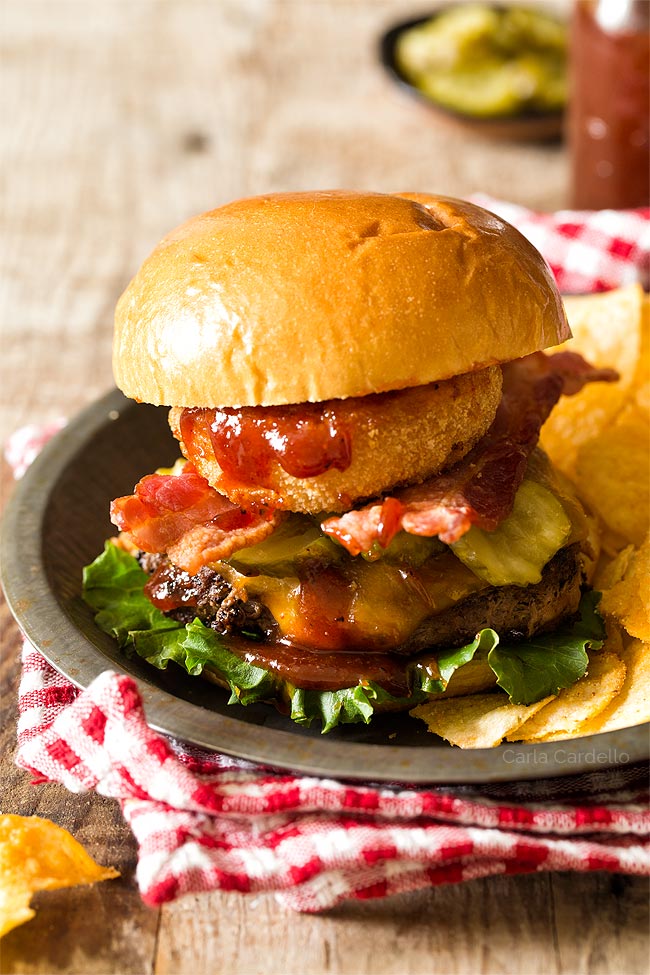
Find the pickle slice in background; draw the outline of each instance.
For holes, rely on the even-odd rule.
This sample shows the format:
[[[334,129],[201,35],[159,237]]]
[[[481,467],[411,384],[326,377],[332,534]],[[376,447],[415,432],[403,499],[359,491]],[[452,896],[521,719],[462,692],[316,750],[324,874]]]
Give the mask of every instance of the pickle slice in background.
[[[536,10],[514,7],[503,11],[500,21],[497,43],[505,49],[518,53],[524,50],[533,50],[565,55],[568,44],[566,25],[553,17]]]
[[[418,86],[427,96],[450,110],[478,117],[488,117],[514,115],[520,110],[522,102],[530,99],[534,90],[535,80],[526,68],[523,72],[517,64],[488,63],[483,65],[428,74],[421,77]]]
[[[435,17],[405,31],[399,37],[396,44],[396,63],[407,76],[415,76],[434,70],[449,68],[462,63],[471,64],[477,57],[482,60],[492,52],[494,38],[500,29],[500,17],[496,10],[481,5],[469,4],[452,8]]]
[[[429,98],[447,109],[476,118],[507,117],[530,111],[555,112],[564,108],[567,96],[566,65],[567,32],[564,24],[552,17],[537,11],[518,8],[497,9],[480,4],[468,4],[450,8],[435,17],[405,31],[398,39],[395,52],[396,62],[405,77]]]

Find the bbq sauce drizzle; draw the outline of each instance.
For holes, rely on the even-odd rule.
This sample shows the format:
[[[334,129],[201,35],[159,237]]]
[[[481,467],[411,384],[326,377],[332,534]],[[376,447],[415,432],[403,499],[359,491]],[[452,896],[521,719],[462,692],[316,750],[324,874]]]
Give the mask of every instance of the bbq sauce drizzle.
[[[331,405],[319,403],[284,407],[272,411],[264,407],[249,407],[238,409],[187,408],[182,411],[180,422],[181,436],[188,450],[192,451],[198,436],[208,434],[217,462],[226,476],[239,484],[266,486],[273,466],[277,464],[288,474],[297,478],[308,478],[320,475],[331,469],[345,471],[351,464],[351,432],[349,426],[342,422]]]
[[[276,624],[269,632],[254,639],[235,630],[226,633],[223,638],[229,650],[249,664],[263,668],[307,690],[321,691],[356,685],[360,680],[373,681],[395,696],[407,696],[409,691],[408,667],[420,668],[420,663],[373,648],[367,651],[345,651],[345,637],[349,643],[350,625],[342,622],[351,597],[345,578],[338,577],[333,567],[322,564],[309,566],[303,586],[308,583],[302,599],[302,608],[309,620],[309,628],[325,626],[321,648],[309,647],[281,637]],[[145,593],[155,606],[175,618],[178,610],[187,612],[197,605],[197,593],[202,586],[198,576],[193,577],[164,560],[151,576],[145,587]],[[318,593],[309,588],[309,581],[319,581]],[[206,571],[218,580],[218,575],[210,569]],[[427,673],[436,663],[429,660]]]

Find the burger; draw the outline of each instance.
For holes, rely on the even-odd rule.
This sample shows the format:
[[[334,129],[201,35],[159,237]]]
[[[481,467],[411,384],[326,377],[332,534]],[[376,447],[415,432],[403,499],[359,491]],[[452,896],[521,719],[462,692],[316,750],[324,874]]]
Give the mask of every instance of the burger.
[[[464,201],[429,195],[333,191],[274,194],[237,201],[190,220],[162,240],[120,298],[115,319],[114,371],[118,387],[135,400],[170,407],[169,422],[181,455],[174,467],[144,475],[132,493],[113,501],[110,515],[120,533],[85,572],[84,593],[102,627],[158,668],[172,663],[229,689],[231,703],[270,702],[304,725],[318,719],[323,729],[372,718],[376,712],[409,709],[432,695],[468,693],[498,684],[518,703],[531,703],[579,679],[587,665],[586,647],[603,636],[593,599],[585,595],[596,554],[590,517],[538,445],[541,426],[560,396],[577,392],[587,382],[613,380],[612,371],[594,369],[574,352],[544,353],[571,336],[561,300],[546,263],[524,236],[494,214]]]

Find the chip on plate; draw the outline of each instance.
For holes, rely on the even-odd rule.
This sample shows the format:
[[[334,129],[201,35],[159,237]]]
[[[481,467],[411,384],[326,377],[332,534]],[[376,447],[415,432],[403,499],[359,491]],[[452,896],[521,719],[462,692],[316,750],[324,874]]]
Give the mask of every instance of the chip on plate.
[[[628,634],[650,643],[650,535],[637,550],[630,546],[622,551],[619,555],[604,571],[600,581],[603,589],[603,593],[600,604],[600,611],[606,616],[612,616],[622,624]]]
[[[602,294],[564,299],[573,338],[562,347],[582,353],[594,366],[616,368],[620,378],[616,384],[589,384],[577,395],[561,398],[542,430],[541,443],[557,466],[566,473],[572,473],[579,448],[607,429],[633,397],[644,376],[642,370],[643,292],[639,285],[631,286]]]
[[[575,350],[589,356],[589,361],[598,367],[607,366],[615,368],[620,376],[619,385],[627,389],[636,379],[641,353],[645,293],[639,284],[632,284],[625,287],[593,295],[565,297],[564,302],[573,337],[561,347]]]
[[[634,378],[634,387],[636,391],[636,399],[647,408],[650,404],[647,399],[650,392],[650,295],[644,294],[643,298],[639,358]]]
[[[431,700],[413,709],[410,714],[425,721],[430,731],[461,748],[485,748],[494,747],[554,698],[548,697],[531,705],[518,705],[510,703],[507,693],[491,693],[487,694],[476,694],[456,698]]]
[[[594,587],[603,593],[599,608],[608,623],[608,637],[603,651],[591,653],[588,673],[557,696],[527,707],[510,704],[506,695],[499,693],[476,693],[486,689],[489,675],[481,674],[484,685],[458,681],[452,692],[464,696],[431,700],[410,712],[425,721],[431,731],[464,748],[491,747],[503,741],[552,741],[637,724],[650,718],[650,447],[650,300],[637,284],[602,294],[565,299],[566,308],[574,338],[561,348],[575,349],[596,367],[613,367],[619,372],[619,382],[590,384],[573,396],[562,397],[543,428],[541,442],[554,463],[573,484],[578,495],[596,517],[589,522],[599,537],[593,538],[594,560],[598,559]]]
[[[32,895],[36,891],[90,884],[120,876],[115,869],[98,865],[68,831],[46,819],[7,814],[0,816],[0,937],[15,927],[31,919],[36,913],[28,906]]]
[[[603,711],[623,687],[626,674],[625,664],[616,654],[606,651],[591,654],[586,674],[571,686],[560,691],[557,697],[534,714],[522,725],[507,735],[508,740],[515,740],[529,743],[539,741],[552,741],[571,737],[583,733],[582,729],[585,723]]]
[[[441,694],[444,698],[456,697],[488,691],[496,684],[496,676],[485,658],[475,658],[453,672],[445,689]]]
[[[605,710],[585,723],[581,729],[581,735],[590,735],[632,726],[650,721],[650,643],[634,640],[626,645],[621,652],[621,657],[626,667],[626,677],[622,688]]]
[[[650,442],[648,424],[634,419],[621,419],[593,439],[581,446],[577,453],[575,465],[575,478],[580,495],[597,513],[606,525],[626,542],[640,545],[650,528]]]

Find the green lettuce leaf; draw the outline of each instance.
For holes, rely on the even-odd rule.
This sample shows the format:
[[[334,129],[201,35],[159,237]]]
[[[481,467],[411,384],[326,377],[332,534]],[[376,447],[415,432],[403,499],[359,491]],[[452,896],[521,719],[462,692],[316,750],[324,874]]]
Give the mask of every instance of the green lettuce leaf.
[[[525,642],[517,644],[499,644],[488,652],[488,663],[496,675],[498,685],[507,692],[512,703],[528,705],[554,694],[576,682],[586,671],[588,663],[587,648],[597,649],[603,645],[605,634],[604,624],[596,609],[600,593],[590,592],[583,596],[580,606],[580,619],[574,624],[549,634],[531,638]]]
[[[456,670],[472,660],[477,652],[484,655],[489,653],[499,642],[498,634],[489,627],[480,631],[472,642],[462,647],[450,650],[437,652],[436,657],[439,677],[430,676],[416,664],[412,667],[410,684],[415,688],[419,689],[428,694],[440,693],[445,690],[453,674]]]
[[[233,654],[217,634],[197,619],[186,625],[169,618],[150,603],[143,591],[147,576],[133,556],[107,541],[103,553],[83,571],[83,598],[96,612],[95,621],[100,628],[114,637],[127,652],[135,653],[157,668],[164,670],[171,661],[182,667],[192,676],[197,676],[209,668],[231,687],[231,701],[246,704],[259,700],[267,700],[275,695],[276,680],[268,671],[250,664]]]
[[[424,694],[416,691],[407,698],[397,698],[373,682],[365,681],[354,686],[334,691],[321,691],[290,688],[291,711],[290,716],[297,723],[309,727],[315,719],[322,723],[322,733],[326,733],[340,724],[362,723],[369,724],[376,706],[380,704],[396,708],[413,707],[426,698]]]
[[[166,669],[170,661],[196,677],[208,669],[231,689],[229,703],[249,704],[260,701],[281,703],[284,711],[288,703],[292,720],[306,726],[319,721],[324,733],[343,723],[369,723],[376,707],[400,709],[417,705],[429,695],[443,692],[455,671],[478,655],[485,655],[499,683],[514,703],[532,703],[571,684],[585,673],[587,662],[586,647],[603,645],[604,627],[596,608],[598,594],[589,594],[581,604],[581,618],[574,626],[521,644],[501,645],[496,631],[484,628],[467,646],[436,653],[437,674],[433,676],[415,662],[409,669],[410,697],[399,699],[371,681],[360,681],[357,685],[332,692],[297,688],[266,670],[248,663],[232,653],[219,635],[197,619],[186,625],[169,618],[150,603],[143,591],[147,576],[134,557],[107,541],[104,551],[83,573],[83,598],[94,611],[97,626],[116,639],[128,655],[134,653],[159,669]]]
[[[136,631],[165,630],[178,629],[179,624],[166,616],[149,601],[142,590],[148,578],[135,558],[107,541],[102,554],[83,570],[82,592],[84,600],[96,613],[95,621],[100,628],[117,639],[121,646],[132,643],[131,635]]]

